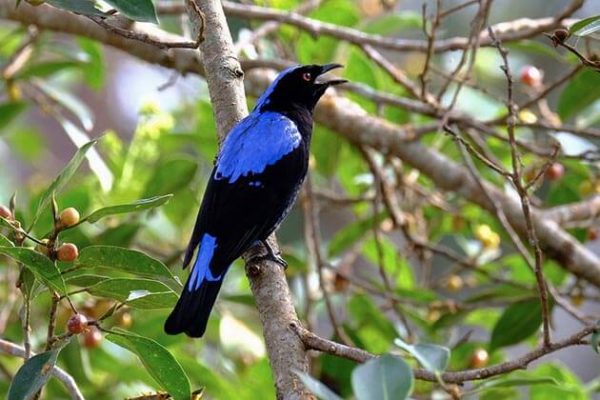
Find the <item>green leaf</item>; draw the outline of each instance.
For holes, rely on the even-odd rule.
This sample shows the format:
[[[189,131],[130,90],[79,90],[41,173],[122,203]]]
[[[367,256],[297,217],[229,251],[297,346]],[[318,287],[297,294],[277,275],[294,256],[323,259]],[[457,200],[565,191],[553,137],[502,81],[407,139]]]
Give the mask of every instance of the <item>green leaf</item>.
[[[94,89],[98,90],[101,89],[104,83],[105,71],[105,67],[102,47],[98,42],[85,38],[81,37],[77,39],[77,41],[80,47],[86,54],[89,60],[85,68],[82,69],[83,76],[87,84]]]
[[[174,195],[170,194],[166,195],[137,200],[131,203],[106,207],[97,210],[83,219],[90,223],[94,223],[107,216],[125,213],[137,212],[158,207],[164,204]]]
[[[42,353],[36,355],[27,360],[19,369],[11,382],[7,399],[10,400],[24,400],[32,399],[35,395],[44,385],[50,377],[52,369],[56,363],[59,350],[53,350]]]
[[[84,65],[80,62],[76,61],[47,61],[29,65],[21,70],[15,75],[15,79],[27,79],[33,77],[47,77],[63,70],[71,68],[78,67]]]
[[[189,379],[180,365],[170,352],[165,348],[154,340],[119,330],[106,335],[106,339],[132,352],[138,356],[145,368],[161,387],[172,396],[174,400],[189,400],[191,397],[191,391]]]
[[[329,244],[329,256],[333,257],[338,255],[365,236],[373,227],[374,225],[379,223],[384,219],[386,215],[385,213],[381,213],[375,220],[371,217],[353,222],[345,226],[342,230],[338,231]]]
[[[99,246],[89,246],[82,249],[77,261],[78,266],[94,268],[100,267],[113,269],[118,271],[125,272],[147,277],[159,277],[174,278],[169,269],[160,261],[149,256],[142,252],[119,247],[97,245]]]
[[[511,387],[526,386],[544,384],[558,385],[557,380],[551,377],[523,377],[519,378],[509,378],[497,379],[485,382],[479,388],[506,387]]]
[[[295,371],[296,375],[300,378],[304,385],[315,395],[320,399],[325,400],[342,400],[342,398],[336,394],[334,392],[321,382],[308,374],[300,371]]]
[[[600,74],[596,71],[589,69],[584,69],[573,78],[569,82],[560,95],[557,108],[558,113],[561,119],[565,121],[584,109],[600,97],[600,90],[596,90],[600,85]]]
[[[91,0],[47,0],[46,3],[58,8],[66,10],[79,14],[97,16],[105,16],[107,14],[95,8],[95,2]]]
[[[157,167],[153,176],[148,182],[144,195],[144,197],[148,197],[167,194],[168,193],[174,193],[187,186],[194,177],[198,167],[197,163],[190,159],[184,158],[168,160]]]
[[[538,298],[519,302],[513,304],[507,308],[505,310],[496,323],[492,332],[490,346],[490,352],[502,347],[504,347],[518,343],[532,335],[538,330],[542,322],[541,309],[541,305]]]
[[[5,127],[21,113],[26,109],[27,105],[25,102],[17,101],[11,101],[5,102],[0,104],[0,129]]]
[[[138,0],[134,1],[128,0],[105,0],[106,2],[114,7],[128,17],[136,21],[145,22],[158,23],[154,6],[151,0]]]
[[[37,278],[41,280],[50,288],[62,294],[66,292],[64,281],[56,265],[47,257],[31,249],[19,247],[0,247],[0,252],[12,258],[16,261],[21,263],[34,273]]]
[[[429,371],[434,372],[441,372],[445,370],[448,364],[450,357],[450,350],[445,347],[433,344],[423,344],[409,345],[398,338],[393,342],[399,347],[413,355],[422,366]]]
[[[589,35],[599,30],[600,30],[600,14],[595,16],[589,17],[581,20],[572,25],[569,29],[570,34],[573,34],[579,36],[584,36]]]
[[[131,306],[142,309],[159,309],[170,308],[174,306],[178,298],[176,293],[163,283],[153,280],[145,279],[123,278],[114,278],[101,281],[85,289],[92,295],[111,298],[121,302],[125,302]]]
[[[14,247],[14,244],[7,238],[1,234],[0,235],[0,246],[5,247]]]
[[[82,287],[87,287],[92,286],[100,282],[105,281],[111,279],[110,277],[98,275],[90,274],[82,274],[84,275],[79,275],[71,277],[65,278],[66,285],[67,284]]]
[[[83,161],[88,150],[98,141],[93,140],[80,147],[73,157],[59,174],[41,197],[36,212],[33,224],[35,223],[41,214],[49,204],[53,193],[59,193],[66,184],[73,176]]]
[[[386,13],[375,19],[367,23],[362,30],[367,33],[383,35],[391,35],[402,30],[411,29],[422,29],[423,18],[420,13],[413,11],[404,11],[399,13]]]
[[[387,354],[380,357],[370,360],[359,366],[353,371],[352,378],[352,386],[357,400],[396,400],[407,399],[411,393],[413,388],[414,380],[412,371],[407,363],[400,358],[392,355]]]

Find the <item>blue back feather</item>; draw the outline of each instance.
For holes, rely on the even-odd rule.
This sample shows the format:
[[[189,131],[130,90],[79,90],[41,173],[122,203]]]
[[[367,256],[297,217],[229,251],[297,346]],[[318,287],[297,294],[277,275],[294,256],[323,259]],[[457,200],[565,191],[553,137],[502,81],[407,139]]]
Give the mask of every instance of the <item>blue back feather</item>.
[[[234,183],[241,177],[251,174],[258,174],[264,171],[266,167],[275,163],[298,147],[301,141],[301,135],[295,123],[284,115],[274,112],[253,112],[234,127],[223,143],[222,149],[217,161],[215,179],[219,180],[227,178],[230,183]],[[261,183],[255,183],[258,187]]]

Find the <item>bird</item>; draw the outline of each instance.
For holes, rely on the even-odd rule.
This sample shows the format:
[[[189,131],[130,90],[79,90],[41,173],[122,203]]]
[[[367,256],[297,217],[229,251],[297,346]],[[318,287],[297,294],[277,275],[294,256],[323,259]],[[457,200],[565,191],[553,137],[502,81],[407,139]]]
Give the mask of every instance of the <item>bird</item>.
[[[279,226],[288,214],[296,200],[308,170],[309,150],[313,125],[313,111],[318,101],[329,87],[347,82],[343,79],[326,80],[321,76],[332,70],[344,66],[335,63],[322,65],[298,65],[283,69],[258,99],[251,113],[232,128],[223,142],[207,185],[191,238],[184,255],[183,268],[187,268],[196,252],[196,257],[177,303],[165,322],[164,329],[167,334],[185,334],[194,338],[203,337],[209,317],[226,273],[233,262],[255,244],[261,243],[267,248],[267,255],[261,257],[269,258],[285,267],[286,263],[280,255],[275,253],[266,240]]]

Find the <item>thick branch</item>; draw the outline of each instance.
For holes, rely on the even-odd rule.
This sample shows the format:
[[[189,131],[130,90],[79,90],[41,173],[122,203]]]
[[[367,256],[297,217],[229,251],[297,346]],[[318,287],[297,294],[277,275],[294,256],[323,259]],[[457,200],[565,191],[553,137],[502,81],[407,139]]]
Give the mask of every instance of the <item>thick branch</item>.
[[[263,326],[264,337],[275,382],[278,399],[293,400],[314,398],[306,390],[294,371],[308,371],[308,360],[303,342],[287,327],[298,319],[292,301],[284,272],[278,264],[267,260],[258,262],[247,262],[246,270]],[[235,56],[232,40],[220,2],[216,0],[203,0],[196,3],[203,16],[205,27],[205,39],[201,45],[207,82],[220,136],[222,139],[234,125],[247,114],[241,67]]]
[[[33,25],[43,30],[50,30],[56,32],[85,36],[124,51],[148,62],[177,70],[183,74],[191,72],[203,75],[204,73],[200,54],[196,50],[184,49],[160,49],[153,45],[139,41],[125,38],[115,33],[110,32],[85,17],[71,13],[46,5],[34,7],[23,1],[16,9],[14,0],[0,0],[0,18],[16,21],[26,25]],[[142,25],[115,18],[120,23],[111,22],[116,26],[127,29],[141,35],[147,35],[163,42],[180,42],[186,40],[180,36],[171,34],[149,24]]]

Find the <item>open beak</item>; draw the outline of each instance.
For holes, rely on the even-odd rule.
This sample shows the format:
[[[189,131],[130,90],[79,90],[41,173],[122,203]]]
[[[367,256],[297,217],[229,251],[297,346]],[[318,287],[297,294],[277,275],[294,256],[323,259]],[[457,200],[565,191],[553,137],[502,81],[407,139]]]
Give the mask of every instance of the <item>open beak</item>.
[[[319,74],[319,78],[320,78],[325,74],[330,71],[334,69],[341,68],[343,67],[343,65],[335,63],[331,63],[333,64],[328,64],[320,66],[321,70]],[[330,80],[318,80],[317,84],[323,85],[329,87],[327,86],[332,86],[348,82],[347,80],[343,79],[334,79]]]

